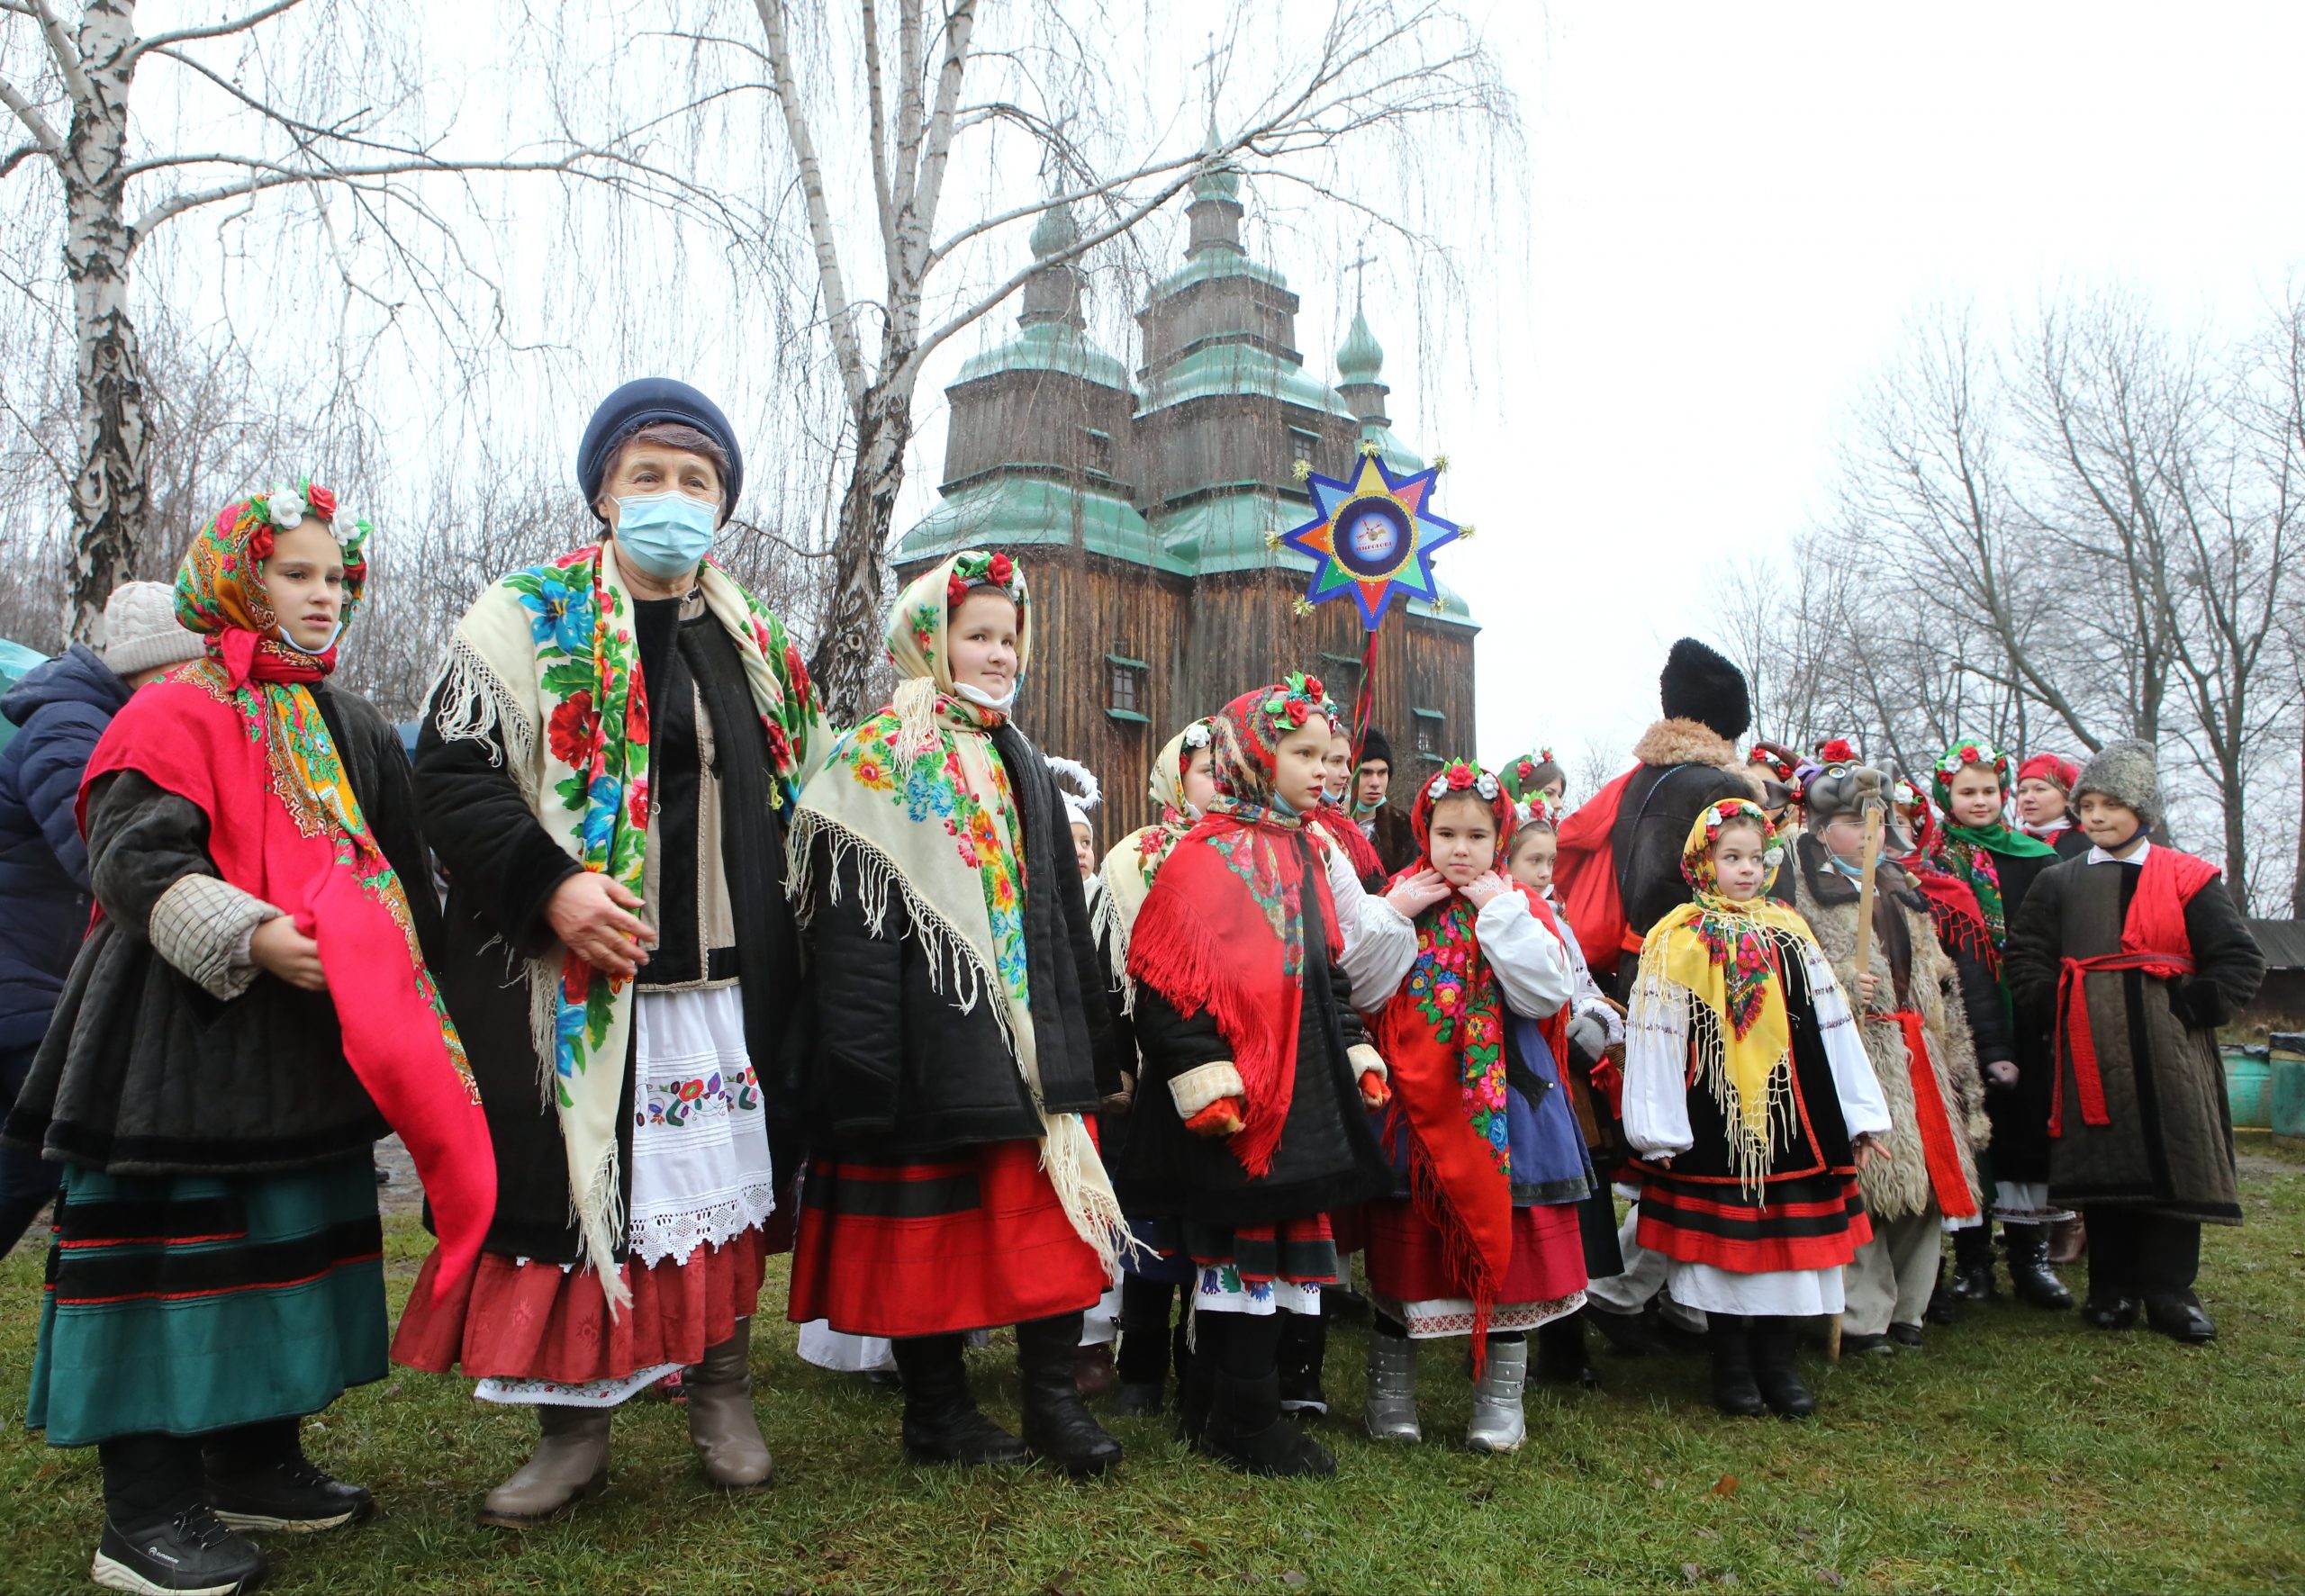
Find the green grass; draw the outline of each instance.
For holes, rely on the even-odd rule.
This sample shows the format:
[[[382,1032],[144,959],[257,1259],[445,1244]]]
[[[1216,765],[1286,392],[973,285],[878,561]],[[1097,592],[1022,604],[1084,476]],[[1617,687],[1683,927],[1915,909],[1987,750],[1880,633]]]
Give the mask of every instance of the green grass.
[[[1716,1418],[1697,1361],[1603,1359],[1607,1391],[1581,1399],[1532,1393],[1530,1445],[1513,1458],[1478,1458],[1457,1447],[1469,1395],[1453,1348],[1425,1354],[1423,1447],[1379,1450],[1342,1420],[1323,1429],[1342,1469],[1333,1482],[1249,1482],[1180,1449],[1161,1420],[1116,1421],[1130,1456],[1114,1480],[1076,1485],[1040,1471],[917,1471],[900,1462],[896,1398],[798,1363],[789,1329],[764,1314],[759,1410],[780,1469],[773,1490],[731,1500],[703,1488],[688,1455],[681,1411],[645,1402],[619,1414],[611,1492],[575,1519],[519,1537],[481,1530],[471,1520],[477,1497],[521,1460],[533,1430],[525,1417],[474,1404],[464,1382],[400,1372],[341,1401],[307,1437],[316,1457],[376,1489],[384,1511],[369,1528],[308,1542],[276,1541],[274,1588],[285,1591],[1468,1591],[1665,1589],[2077,1591],[2305,1590],[2305,1159],[2243,1132],[2246,1229],[2208,1233],[2202,1285],[2225,1339],[2189,1350],[2153,1335],[2089,1333],[2075,1318],[2002,1305],[1932,1333],[1925,1354],[1812,1366],[1824,1411],[1809,1426]],[[47,1592],[84,1588],[100,1506],[94,1452],[55,1452],[20,1429],[0,1438],[0,1591]],[[22,1249],[0,1272],[0,1409],[21,1413],[37,1310],[41,1261]],[[1349,1326],[1333,1337],[1327,1386],[1342,1414],[1358,1412],[1360,1335]],[[1014,1369],[1001,1347],[972,1359],[990,1409],[1014,1420]],[[403,1218],[388,1231],[394,1292],[405,1294],[425,1239]]]

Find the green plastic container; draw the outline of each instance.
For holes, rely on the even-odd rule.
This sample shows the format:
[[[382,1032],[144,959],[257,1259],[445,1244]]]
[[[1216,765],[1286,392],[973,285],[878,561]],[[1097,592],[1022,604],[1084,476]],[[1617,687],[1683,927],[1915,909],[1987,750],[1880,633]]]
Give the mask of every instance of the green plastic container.
[[[2271,1078],[2266,1096],[2269,1103],[2268,1123],[2276,1137],[2305,1141],[2305,1058],[2283,1055],[2283,1050],[2276,1050],[2271,1062]]]
[[[2227,1048],[2221,1052],[2232,1124],[2237,1128],[2264,1128],[2270,1123],[2270,1082],[2273,1068],[2264,1048]]]

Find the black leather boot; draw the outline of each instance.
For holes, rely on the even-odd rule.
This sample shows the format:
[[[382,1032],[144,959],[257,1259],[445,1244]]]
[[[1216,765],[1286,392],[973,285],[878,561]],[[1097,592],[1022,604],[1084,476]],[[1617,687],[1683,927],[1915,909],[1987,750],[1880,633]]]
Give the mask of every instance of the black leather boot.
[[[301,1420],[290,1418],[242,1427],[206,1438],[202,1452],[207,1500],[219,1519],[230,1529],[289,1534],[315,1532],[365,1522],[375,1511],[373,1495],[364,1487],[337,1480],[305,1458],[301,1443]]]
[[[2070,1292],[2052,1270],[2047,1260],[2047,1236],[2046,1227],[2036,1225],[2004,1225],[2003,1231],[2013,1295],[2034,1307],[2060,1311],[2071,1308],[2073,1301]]]
[[[965,1465],[1024,1462],[1027,1455],[1023,1443],[981,1413],[971,1393],[963,1356],[963,1337],[955,1333],[895,1339],[891,1346],[904,1385],[903,1438],[907,1458],[917,1463],[951,1463]],[[1070,1346],[1062,1366],[1068,1384],[1071,1377]]]
[[[1328,1476],[1335,1474],[1334,1457],[1299,1426],[1284,1417],[1281,1409],[1278,1369],[1252,1380],[1220,1372],[1215,1377],[1214,1401],[1204,1433],[1204,1451],[1242,1473],[1279,1477]]]
[[[1119,1462],[1122,1447],[1099,1427],[1081,1399],[1075,1375],[1075,1357],[1083,1316],[1078,1312],[1018,1324],[1016,1330],[1022,1388],[1022,1438],[1028,1455],[1048,1461],[1076,1478],[1102,1474]]]
[[[1992,1301],[1998,1294],[1994,1276],[1994,1253],[1991,1233],[1990,1218],[1984,1224],[1955,1231],[1954,1262],[1951,1294],[1954,1301],[1963,1303]]]
[[[1937,1276],[1929,1303],[1923,1315],[1926,1323],[1941,1326],[1949,1326],[1958,1323],[1961,1316],[1959,1304],[1954,1294],[1953,1283],[1945,1262],[1940,1256]]]
[[[1713,1314],[1709,1319],[1708,1338],[1713,1356],[1713,1395],[1716,1407],[1725,1414],[1737,1417],[1758,1417],[1767,1410],[1756,1379],[1752,1358],[1750,1327],[1741,1316]]]
[[[1588,1358],[1584,1313],[1582,1310],[1545,1322],[1535,1332],[1537,1349],[1532,1374],[1539,1382],[1597,1390],[1602,1381]]]
[[[1805,1419],[1814,1414],[1815,1398],[1802,1380],[1797,1369],[1794,1319],[1781,1316],[1756,1316],[1752,1321],[1751,1343],[1755,1381],[1767,1407],[1785,1418]]]
[[[1322,1383],[1326,1341],[1325,1317],[1284,1312],[1279,1357],[1281,1411],[1306,1419],[1325,1416],[1329,1408]]]

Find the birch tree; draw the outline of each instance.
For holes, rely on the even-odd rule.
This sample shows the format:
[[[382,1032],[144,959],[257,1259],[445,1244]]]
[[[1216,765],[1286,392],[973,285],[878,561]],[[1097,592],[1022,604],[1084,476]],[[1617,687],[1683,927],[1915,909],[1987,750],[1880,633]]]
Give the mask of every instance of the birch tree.
[[[682,35],[723,82],[764,73],[782,138],[770,148],[771,187],[793,186],[803,203],[814,315],[847,406],[846,472],[834,526],[828,606],[811,668],[837,721],[860,712],[869,665],[879,655],[884,565],[914,425],[917,386],[929,356],[1018,290],[1032,267],[1018,249],[1008,266],[971,276],[970,265],[998,235],[1019,239],[1045,211],[1067,207],[1083,217],[1070,246],[1041,264],[1070,264],[1126,235],[1172,202],[1196,176],[1227,163],[1267,171],[1401,225],[1338,176],[1351,152],[1388,150],[1425,130],[1510,130],[1514,103],[1479,36],[1454,12],[1424,0],[1336,0],[1316,27],[1282,34],[1276,16],[1245,2],[1226,8],[1205,63],[1211,103],[1238,108],[1228,117],[1152,119],[1143,91],[1114,79],[1112,38],[1130,31],[1116,7],[1022,4],[1001,18],[1013,35],[990,39],[981,0],[866,0],[821,12],[777,0],[746,0],[742,5],[708,5]],[[957,220],[946,195],[954,174],[990,171],[1018,138],[1037,152],[1044,190],[1025,201],[990,185]]]
[[[428,78],[422,21],[389,4],[325,0],[249,0],[242,14],[140,32],[135,0],[0,0],[0,104],[14,119],[21,140],[0,160],[0,180],[41,172],[53,182],[52,221],[66,284],[77,394],[77,434],[68,475],[73,538],[68,632],[86,637],[112,586],[134,572],[152,524],[154,398],[132,292],[139,260],[171,222],[221,206],[267,248],[283,248],[300,219],[351,294],[373,293],[348,257],[336,202],[408,260],[411,235],[428,231],[439,244],[438,257],[412,264],[427,293],[470,265],[432,185],[491,174],[593,178],[674,205],[701,199],[677,174],[650,164],[639,135],[577,138],[563,119],[514,148],[455,141],[441,86]]]

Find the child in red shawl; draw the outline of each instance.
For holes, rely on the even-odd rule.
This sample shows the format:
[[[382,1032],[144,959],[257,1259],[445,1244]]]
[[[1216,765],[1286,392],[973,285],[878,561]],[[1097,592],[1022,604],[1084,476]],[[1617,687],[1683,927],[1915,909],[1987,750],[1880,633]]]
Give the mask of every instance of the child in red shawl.
[[[375,1507],[367,1490],[332,1479],[302,1454],[303,1419],[386,1372],[387,1319],[370,1144],[393,1126],[407,1139],[440,1221],[446,1280],[468,1276],[494,1205],[493,1159],[462,1044],[429,975],[423,949],[439,926],[406,759],[396,733],[366,699],[329,687],[340,635],[363,591],[367,524],[340,513],[329,490],[304,482],[230,506],[194,539],[176,583],[176,618],[205,639],[207,655],[140,691],[112,722],[86,770],[79,804],[99,912],[6,1132],[62,1166],[62,1187],[27,1417],[55,1447],[98,1447],[106,1516],[91,1577],[114,1590],[241,1590],[262,1580],[267,1559],[240,1532],[312,1533],[361,1521]]]
[[[1143,1064],[1119,1189],[1132,1214],[1158,1215],[1162,1240],[1195,1263],[1195,1365],[1212,1371],[1209,1411],[1185,1413],[1187,1438],[1244,1473],[1332,1474],[1334,1460],[1281,1416],[1279,1362],[1284,1312],[1318,1315],[1321,1286],[1337,1279],[1337,1255],[1327,1216],[1332,1209],[1381,1195],[1388,1186],[1381,1150],[1363,1109],[1385,1100],[1384,1066],[1352,1007],[1331,889],[1304,824],[1318,802],[1333,715],[1317,681],[1299,675],[1237,698],[1215,717],[1215,802],[1160,870],[1129,940],[1128,971],[1136,987],[1134,1023]]]
[[[1528,1332],[1577,1312],[1587,1285],[1577,1207],[1594,1190],[1592,1167],[1561,1077],[1573,985],[1571,964],[1552,913],[1538,895],[1501,872],[1516,822],[1513,798],[1493,774],[1457,760],[1419,789],[1410,815],[1425,861],[1395,877],[1391,901],[1415,920],[1413,961],[1397,972],[1375,1028],[1391,1071],[1392,1101],[1380,1121],[1395,1168],[1392,1197],[1369,1206],[1367,1267],[1375,1317],[1369,1338],[1366,1423],[1374,1438],[1417,1440],[1415,1339],[1470,1335],[1478,1375],[1467,1442],[1477,1452],[1511,1452],[1523,1443]]]

